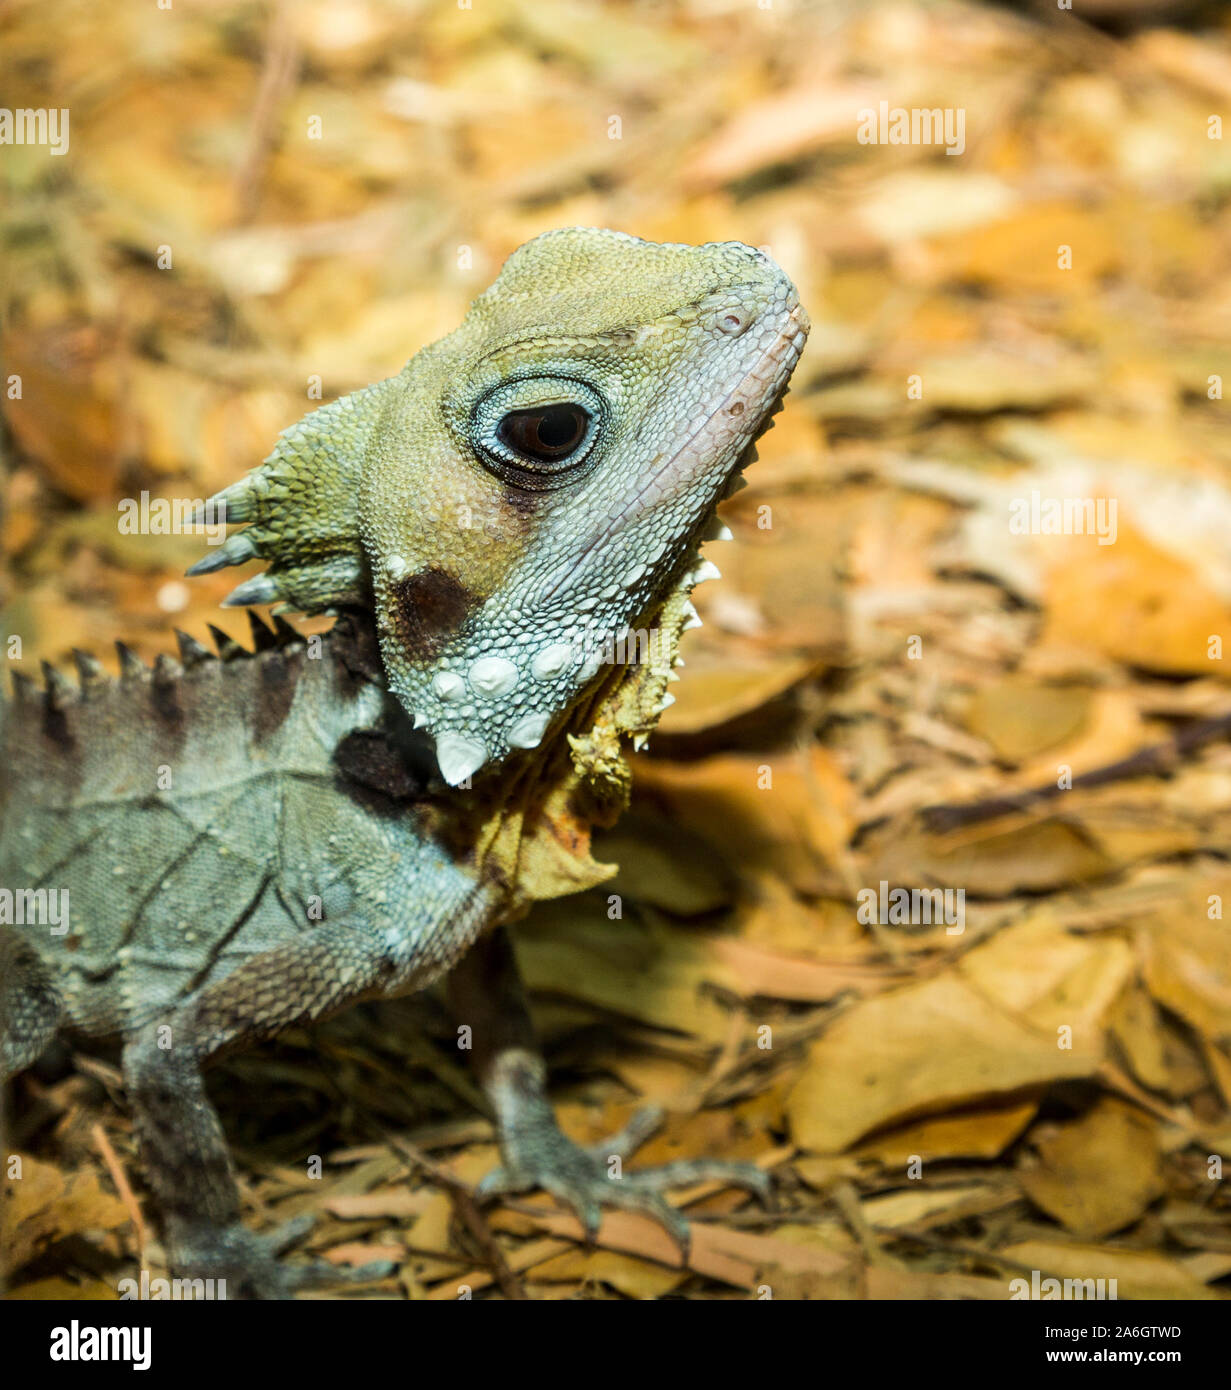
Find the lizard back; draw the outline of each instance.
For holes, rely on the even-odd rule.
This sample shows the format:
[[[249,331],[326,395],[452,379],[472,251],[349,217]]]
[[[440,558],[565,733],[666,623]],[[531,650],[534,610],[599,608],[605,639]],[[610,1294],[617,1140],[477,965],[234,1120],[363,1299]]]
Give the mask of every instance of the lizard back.
[[[447,967],[485,924],[484,889],[432,837],[422,810],[430,759],[383,683],[371,630],[348,618],[324,638],[306,640],[281,624],[279,641],[254,619],[259,648],[253,654],[222,638],[219,658],[189,639],[181,639],[182,664],[163,657],[149,670],[124,651],[118,680],[84,657],[80,689],[49,668],[46,689],[21,681],[16,699],[0,707],[0,751],[7,772],[0,793],[0,876],[9,923],[56,974],[70,1025],[88,1034],[123,1032],[233,970],[246,959],[328,924],[380,935],[415,962],[405,987],[416,988]],[[46,910],[52,893],[68,908],[63,921]]]

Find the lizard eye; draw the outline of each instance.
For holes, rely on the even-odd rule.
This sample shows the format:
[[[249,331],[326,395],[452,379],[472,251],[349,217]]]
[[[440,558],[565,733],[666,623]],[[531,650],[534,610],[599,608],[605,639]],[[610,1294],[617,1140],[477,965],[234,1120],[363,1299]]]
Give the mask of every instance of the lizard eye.
[[[579,405],[570,402],[540,407],[511,411],[502,418],[496,430],[498,439],[509,449],[526,460],[536,463],[557,463],[568,457],[585,439],[590,422],[589,414]]]
[[[547,491],[575,484],[598,457],[597,445],[605,429],[606,402],[590,384],[571,377],[519,377],[502,384],[480,400],[473,411],[469,433],[485,466],[511,486],[530,491]]]

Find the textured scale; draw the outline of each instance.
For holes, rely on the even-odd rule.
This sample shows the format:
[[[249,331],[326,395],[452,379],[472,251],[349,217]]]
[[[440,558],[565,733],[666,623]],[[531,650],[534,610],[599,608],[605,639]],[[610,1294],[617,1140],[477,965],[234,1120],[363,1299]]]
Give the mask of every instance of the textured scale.
[[[400,375],[328,406],[288,430],[266,464],[215,498],[235,521],[252,522],[196,567],[198,572],[261,557],[270,567],[235,590],[231,602],[285,601],[306,611],[330,610],[370,594],[391,687],[415,720],[435,738],[440,772],[454,785],[518,749],[535,748],[576,700],[627,627],[640,625],[670,588],[689,587],[718,572],[696,556],[723,488],[784,388],[806,336],[807,322],[793,285],[766,256],[740,243],[652,244],[615,232],[568,228],[539,237],[516,251],[455,333],[418,353]],[[569,399],[579,400],[597,419],[586,469],[516,488],[480,457],[502,412]]]
[[[58,974],[69,1023],[89,1034],[125,1033],[253,956],[339,920],[384,952],[392,941],[402,983],[417,986],[438,974],[470,943],[490,912],[490,894],[432,841],[415,809],[423,800],[424,752],[406,732],[404,715],[384,689],[372,638],[348,623],[333,632],[312,660],[302,639],[249,656],[227,638],[219,660],[193,641],[185,651],[191,668],[160,684],[151,670],[76,690],[66,681],[0,708],[0,753],[7,771],[0,797],[0,885],[69,890],[69,932],[53,935],[45,922],[17,928]]]
[[[657,245],[615,232],[572,228],[538,237],[515,252],[454,334],[421,350],[398,375],[333,402],[286,430],[266,462],[207,503],[205,519],[241,525],[189,573],[259,562],[226,601],[340,615],[328,638],[304,640],[279,616],[272,630],[254,618],[252,653],[213,628],[216,655],[190,633],[148,668],[121,643],[115,679],[88,653],[75,653],[77,681],[46,665],[41,684],[16,671],[12,701],[0,705],[0,905],[10,914],[16,894],[68,893],[68,920],[0,921],[0,1074],[29,1066],[61,1026],[122,1036],[125,1087],[172,1269],[231,1280],[231,1296],[282,1297],[304,1280],[340,1274],[278,1261],[279,1241],[247,1230],[224,1137],[201,1076],[209,1058],[368,998],[398,996],[446,972],[473,1038],[474,1065],[496,1120],[503,1163],[485,1192],[544,1186],[573,1205],[591,1230],[603,1203],[649,1211],[683,1242],[687,1227],[654,1187],[716,1177],[765,1192],[763,1173],[700,1159],[610,1182],[605,1152],[580,1150],[556,1128],[504,925],[536,901],[603,883],[614,870],[589,858],[589,829],[617,815],[629,793],[621,740],[640,748],[670,702],[680,635],[701,622],[689,594],[719,570],[699,547],[731,535],[715,516],[776,408],[809,329],[793,285],[768,257],[741,244]],[[657,630],[658,650],[626,662],[614,654],[630,631]],[[634,1125],[614,1146],[627,1153],[646,1130]]]

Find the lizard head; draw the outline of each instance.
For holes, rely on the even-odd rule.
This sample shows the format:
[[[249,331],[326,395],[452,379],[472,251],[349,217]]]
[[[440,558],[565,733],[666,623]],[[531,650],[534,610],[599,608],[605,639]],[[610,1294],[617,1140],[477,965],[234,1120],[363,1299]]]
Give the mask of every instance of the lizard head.
[[[740,243],[654,244],[612,231],[574,228],[545,234],[519,248],[453,334],[418,353],[398,376],[334,403],[287,432],[267,464],[221,495],[229,520],[253,521],[196,570],[261,556],[271,567],[236,590],[229,603],[282,601],[309,612],[372,605],[390,689],[434,739],[442,775],[453,784],[558,730],[625,638],[714,569],[696,553],[715,525],[714,511],[783,390],[802,348],[809,324],[792,283],[768,257]],[[692,620],[684,602],[673,610],[676,629]]]

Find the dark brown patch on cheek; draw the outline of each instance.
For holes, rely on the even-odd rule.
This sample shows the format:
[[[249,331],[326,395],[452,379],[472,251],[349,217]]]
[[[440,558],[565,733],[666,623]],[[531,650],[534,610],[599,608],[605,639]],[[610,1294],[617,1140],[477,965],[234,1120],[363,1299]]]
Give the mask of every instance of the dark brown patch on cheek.
[[[392,585],[396,624],[408,655],[414,659],[425,660],[437,655],[461,626],[478,602],[478,597],[455,577],[443,570],[434,567],[422,570]]]

